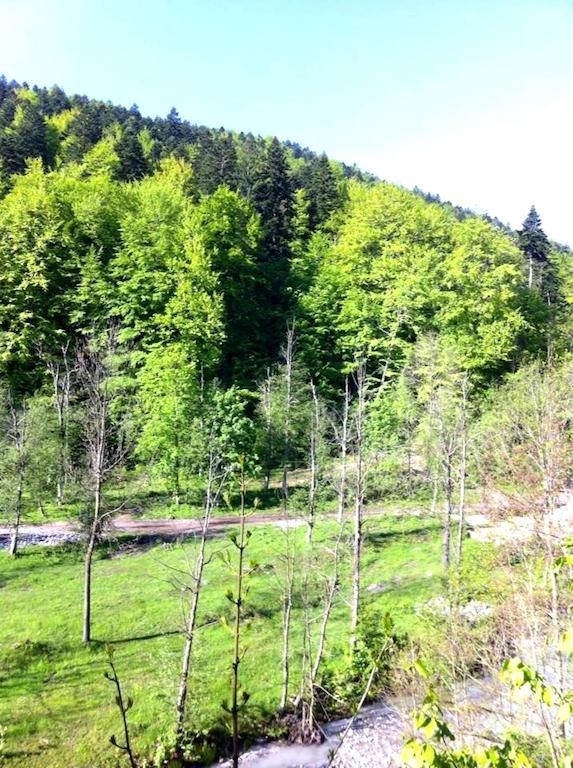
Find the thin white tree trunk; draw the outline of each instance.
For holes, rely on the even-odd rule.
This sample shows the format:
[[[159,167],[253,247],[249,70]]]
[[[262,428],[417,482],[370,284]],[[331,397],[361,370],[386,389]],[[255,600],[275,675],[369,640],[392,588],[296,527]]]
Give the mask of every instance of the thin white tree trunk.
[[[310,440],[310,467],[311,473],[309,489],[309,502],[307,523],[308,527],[307,534],[307,538],[309,545],[312,541],[312,538],[315,521],[318,486],[318,446],[320,430],[320,407],[315,384],[311,379],[310,384],[313,402],[313,413]]]
[[[459,496],[458,521],[457,562],[458,576],[461,572],[463,546],[465,535],[465,505],[467,462],[468,438],[467,411],[468,378],[466,374],[462,383],[463,388],[462,395],[461,434],[461,449],[459,477]]]
[[[14,557],[17,553],[19,542],[19,532],[22,513],[22,501],[26,468],[26,453],[27,405],[25,401],[22,403],[21,408],[17,408],[10,393],[10,411],[12,424],[11,431],[11,436],[16,450],[17,462],[17,475],[13,523],[10,534],[9,554]]]
[[[319,671],[323,656],[326,641],[328,625],[334,601],[339,584],[339,568],[340,546],[345,526],[343,522],[340,526],[335,546],[333,558],[333,568],[327,589],[327,595],[325,603],[319,635],[319,639],[311,674],[311,682],[313,686],[316,686]]]
[[[444,569],[449,572],[451,558],[451,536],[452,514],[453,503],[452,498],[452,485],[453,487],[452,475],[451,456],[447,456],[444,462],[444,485],[445,495],[443,525],[443,551],[442,558]]]
[[[287,569],[285,586],[283,596],[283,630],[282,643],[283,647],[282,658],[282,688],[280,704],[280,710],[285,711],[288,700],[290,664],[290,625],[292,609],[292,597],[294,577],[290,552],[287,556]]]
[[[272,386],[271,371],[268,367],[266,378],[262,386],[262,407],[265,421],[266,443],[265,449],[266,453],[264,472],[264,490],[268,491],[270,483],[270,478],[272,462],[272,452],[273,448],[272,443]]]
[[[83,626],[82,637],[84,643],[91,642],[92,616],[92,570],[93,556],[103,517],[103,491],[105,479],[121,461],[124,451],[120,441],[112,447],[112,428],[109,421],[111,394],[108,386],[110,374],[109,366],[115,351],[115,335],[113,329],[109,330],[106,349],[100,350],[87,346],[78,351],[78,371],[82,379],[87,401],[87,411],[85,433],[87,451],[88,477],[93,496],[93,509],[86,548],[84,564]]]
[[[533,259],[530,255],[529,257],[528,268],[528,288],[531,289],[533,285]]]
[[[184,734],[184,728],[192,654],[196,628],[197,613],[205,563],[205,553],[208,531],[213,510],[217,503],[224,481],[224,476],[215,494],[213,489],[215,468],[215,459],[212,451],[211,453],[209,463],[205,501],[199,549],[192,577],[193,583],[191,599],[186,625],[185,637],[178,693],[176,704],[176,738],[179,742]]]
[[[283,589],[283,632],[282,643],[283,647],[282,656],[282,688],[280,704],[280,710],[285,711],[288,701],[290,669],[290,631],[294,578],[294,558],[291,539],[289,512],[289,498],[288,475],[290,456],[291,413],[292,407],[292,382],[294,351],[294,326],[287,328],[287,342],[285,352],[286,397],[284,424],[284,456],[282,489],[283,517],[285,525],[285,575]]]
[[[348,437],[348,424],[350,397],[349,382],[348,374],[345,379],[345,391],[342,420],[342,425],[340,447],[340,478],[338,498],[338,522],[342,523],[345,517],[346,501],[347,463]]]
[[[58,426],[58,462],[56,470],[56,503],[59,507],[63,503],[68,477],[68,435],[70,390],[71,384],[71,371],[68,356],[70,341],[61,347],[61,358],[55,359],[46,359],[47,368],[52,378],[54,397],[54,404]]]
[[[353,552],[352,581],[350,644],[352,651],[356,643],[356,635],[360,611],[361,563],[363,535],[364,477],[363,453],[365,405],[366,401],[366,378],[365,363],[360,361],[357,372],[357,385],[358,407],[356,419],[356,471]]]
[[[246,530],[245,497],[246,489],[245,484],[244,463],[241,467],[241,497],[240,520],[240,529],[238,541],[235,545],[239,553],[236,586],[236,594],[234,598],[235,609],[233,662],[232,667],[233,674],[232,683],[232,701],[231,710],[233,745],[233,768],[238,768],[240,755],[239,732],[239,688],[240,678],[239,674],[241,661],[240,638],[241,622],[242,616],[244,564],[244,552],[247,545]]]
[[[18,540],[22,508],[22,498],[24,478],[25,466],[23,460],[19,458],[18,478],[16,491],[15,510],[14,520],[10,535],[10,539],[9,554],[14,557],[17,553],[19,538]]]
[[[97,538],[100,519],[101,505],[101,479],[97,477],[94,492],[94,512],[87,545],[86,550],[84,564],[84,583],[83,606],[83,624],[82,641],[85,645],[91,642],[91,625],[92,571],[93,555]]]

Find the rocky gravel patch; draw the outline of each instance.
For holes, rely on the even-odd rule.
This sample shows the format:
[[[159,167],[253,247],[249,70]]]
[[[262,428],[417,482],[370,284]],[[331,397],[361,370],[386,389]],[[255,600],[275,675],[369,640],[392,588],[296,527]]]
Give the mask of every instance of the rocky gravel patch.
[[[319,745],[286,744],[279,742],[273,742],[256,746],[240,758],[240,765],[244,768],[326,768],[330,765],[334,768],[387,768],[400,765],[400,758],[406,727],[406,719],[393,705],[382,703],[365,707],[356,719],[340,746],[340,740],[348,724],[348,719],[334,721],[324,726],[325,741]],[[230,768],[231,761],[219,762],[220,768]],[[334,751],[334,760],[329,762]]]
[[[18,549],[33,546],[55,546],[67,543],[79,541],[81,536],[78,532],[73,530],[69,524],[56,522],[42,525],[27,525],[21,526],[18,536]],[[10,528],[7,526],[0,526],[0,550],[8,549],[10,542]]]
[[[75,534],[54,534],[50,535],[30,534],[26,534],[18,538],[18,549],[33,546],[55,546],[71,542],[75,542],[79,540],[79,535]],[[4,549],[8,549],[10,541],[9,535],[0,534],[0,550]]]

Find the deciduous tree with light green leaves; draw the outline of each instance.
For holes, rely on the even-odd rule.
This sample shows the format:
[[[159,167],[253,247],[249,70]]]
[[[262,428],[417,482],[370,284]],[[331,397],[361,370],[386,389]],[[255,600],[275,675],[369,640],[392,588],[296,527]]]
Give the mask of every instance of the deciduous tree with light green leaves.
[[[519,334],[525,330],[527,325],[520,306],[520,254],[506,236],[482,220],[470,219],[460,222],[447,210],[437,205],[429,205],[413,193],[382,183],[370,186],[351,182],[346,213],[328,247],[321,249],[316,275],[307,293],[300,298],[302,344],[311,350],[311,367],[334,373],[359,350],[365,350],[381,369],[400,370],[411,346],[420,335],[431,331],[450,338],[464,359],[464,365],[485,375],[503,369],[515,351]]]
[[[200,401],[199,373],[196,364],[189,359],[181,343],[173,343],[167,346],[158,345],[148,353],[138,374],[137,401],[137,419],[140,425],[137,453],[144,461],[149,462],[166,481],[175,503],[179,503],[182,479],[188,474]]]

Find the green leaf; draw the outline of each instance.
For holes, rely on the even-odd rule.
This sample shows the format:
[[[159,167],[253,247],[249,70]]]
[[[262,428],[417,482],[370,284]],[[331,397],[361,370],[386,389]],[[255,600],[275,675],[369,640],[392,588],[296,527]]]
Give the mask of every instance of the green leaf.
[[[558,649],[563,653],[569,655],[573,653],[573,629],[569,629],[563,633],[559,639],[558,645]]]
[[[421,677],[426,680],[430,678],[430,674],[427,668],[421,659],[417,659],[414,663],[414,668]]]

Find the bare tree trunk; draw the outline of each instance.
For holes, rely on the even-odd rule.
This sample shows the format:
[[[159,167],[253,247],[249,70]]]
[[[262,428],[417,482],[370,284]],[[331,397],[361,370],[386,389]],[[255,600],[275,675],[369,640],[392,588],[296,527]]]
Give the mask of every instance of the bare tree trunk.
[[[444,494],[443,529],[443,541],[442,560],[445,571],[448,575],[451,563],[451,544],[453,509],[453,493],[454,489],[453,472],[453,462],[457,447],[459,423],[454,427],[446,422],[447,417],[438,399],[434,404],[439,426],[439,447],[443,474]]]
[[[338,522],[342,523],[345,515],[346,501],[347,460],[348,438],[348,424],[350,399],[349,378],[348,374],[345,378],[345,391],[342,420],[342,425],[340,445],[340,481],[338,497]]]
[[[94,492],[94,506],[93,517],[86,549],[84,564],[84,587],[83,610],[83,624],[82,641],[85,645],[91,642],[91,603],[92,591],[91,587],[92,579],[92,569],[93,555],[97,538],[100,521],[101,503],[101,479],[97,477]]]
[[[78,368],[87,402],[85,434],[88,479],[92,494],[93,504],[84,564],[84,607],[82,640],[85,644],[91,642],[91,616],[92,564],[95,547],[100,531],[103,516],[102,507],[102,495],[105,478],[119,465],[125,453],[120,440],[112,441],[112,427],[110,421],[110,410],[112,395],[109,387],[110,367],[115,350],[115,335],[112,328],[108,334],[106,347],[102,350],[87,345],[78,351]]]
[[[529,256],[528,267],[528,288],[531,289],[533,285],[533,260],[532,256]]]
[[[287,342],[285,350],[286,401],[285,406],[284,429],[284,455],[282,488],[283,516],[285,524],[285,577],[283,589],[283,622],[282,685],[280,708],[284,712],[288,701],[290,662],[290,628],[292,609],[292,598],[294,579],[294,567],[290,528],[288,474],[290,458],[290,446],[292,395],[292,380],[294,356],[294,323],[292,327],[287,327]]]
[[[25,465],[23,461],[19,460],[17,488],[16,489],[16,496],[14,522],[10,534],[10,540],[9,553],[11,556],[15,556],[18,548],[18,539],[22,508],[22,498],[24,478],[25,469]]]
[[[262,407],[264,415],[266,438],[266,453],[264,471],[264,490],[268,492],[270,480],[272,457],[272,381],[270,368],[267,368],[267,374],[262,386]]]
[[[282,661],[282,690],[280,704],[280,710],[285,711],[288,700],[290,664],[290,625],[292,609],[292,596],[294,579],[294,575],[292,565],[292,556],[288,552],[286,565],[287,571],[285,585],[283,593],[283,635],[282,642],[283,646]]]
[[[312,541],[313,530],[315,524],[316,504],[318,488],[318,446],[320,431],[320,407],[315,385],[312,379],[310,384],[313,402],[313,414],[310,439],[310,465],[311,473],[309,489],[309,502],[307,523],[308,525],[307,538],[309,545]]]
[[[200,432],[201,434],[205,434],[205,379],[204,364],[201,360],[200,369],[200,416],[199,420]],[[199,474],[201,474],[201,468],[199,468]]]
[[[461,451],[460,479],[459,484],[459,516],[458,529],[457,554],[458,572],[461,568],[463,549],[463,544],[465,536],[465,495],[466,483],[467,461],[467,438],[465,433],[462,438]]]
[[[358,407],[356,418],[356,473],[353,549],[351,616],[350,648],[354,649],[356,642],[356,632],[359,619],[360,607],[361,561],[363,538],[363,513],[365,489],[364,484],[364,458],[363,454],[364,446],[364,425],[366,398],[366,376],[365,363],[362,359],[359,364],[356,375],[357,385]]]
[[[407,452],[407,493],[409,498],[411,497],[413,492],[412,473],[412,452],[411,445],[408,439]]]
[[[282,492],[283,499],[287,499],[289,495],[288,477],[290,458],[291,420],[292,402],[292,380],[294,357],[294,323],[292,327],[287,327],[287,342],[285,350],[285,370],[286,386],[287,390],[286,395],[284,425],[284,450],[283,469]]]
[[[300,693],[295,702],[295,706],[302,703],[301,720],[301,728],[302,738],[305,743],[311,743],[317,740],[318,734],[316,711],[318,678],[326,641],[328,625],[334,601],[339,585],[339,551],[345,524],[341,523],[333,552],[333,565],[332,572],[326,584],[325,598],[316,651],[313,660],[311,629],[313,621],[310,615],[308,600],[308,576],[311,570],[310,560],[304,570],[304,579],[302,587],[302,596],[304,607],[304,629],[303,658]]]
[[[467,374],[465,374],[462,384],[463,389],[462,394],[461,433],[461,450],[459,476],[459,495],[458,518],[457,562],[458,577],[461,571],[463,548],[463,544],[465,536],[465,498],[467,466],[467,445],[468,441],[467,412],[468,380]]]
[[[63,501],[65,483],[64,478],[65,449],[64,442],[64,424],[63,407],[60,396],[60,374],[59,365],[53,367],[53,378],[55,405],[58,424],[58,435],[59,439],[58,450],[58,464],[56,472],[56,504],[60,507]]]
[[[344,522],[340,525],[333,555],[333,567],[331,576],[328,583],[326,596],[316,653],[310,674],[310,691],[311,695],[310,710],[311,723],[315,722],[315,712],[316,692],[317,682],[326,642],[328,625],[334,601],[339,585],[339,558],[340,546],[345,526]]]
[[[453,504],[452,498],[453,492],[452,470],[451,457],[448,453],[444,460],[444,484],[445,496],[443,526],[443,552],[442,559],[445,570],[449,572],[451,557],[451,531]]]
[[[179,506],[180,500],[180,471],[179,448],[179,440],[178,433],[176,433],[175,438],[175,451],[176,451],[174,467],[174,486],[173,499],[175,506]]]
[[[247,545],[246,532],[245,497],[245,485],[244,464],[241,465],[241,489],[240,529],[238,542],[236,544],[239,554],[235,597],[234,648],[232,690],[232,701],[231,710],[233,741],[233,767],[238,768],[240,755],[239,732],[239,672],[241,660],[240,641],[241,620],[242,616],[244,551]]]
[[[211,450],[209,460],[207,483],[199,549],[192,577],[193,582],[191,600],[186,625],[185,638],[176,708],[176,741],[180,742],[184,734],[184,726],[192,653],[196,627],[197,613],[205,563],[205,551],[208,531],[212,514],[223,486],[225,476],[221,480],[218,489],[214,491],[216,460],[213,452]]]
[[[17,476],[14,513],[14,517],[10,535],[9,555],[14,556],[17,554],[19,539],[19,531],[22,513],[22,500],[26,467],[26,433],[27,405],[24,400],[20,408],[18,409],[10,394],[11,437],[16,451]]]
[[[47,367],[52,379],[55,407],[58,426],[58,463],[56,473],[56,502],[59,507],[63,503],[68,477],[68,454],[69,408],[71,381],[71,372],[68,355],[70,343],[69,339],[61,348],[61,358],[55,359],[45,358]],[[41,350],[39,355],[43,357]]]
[[[438,492],[439,488],[439,480],[437,472],[433,480],[433,490],[432,497],[431,508],[430,512],[432,516],[436,513],[437,501]]]
[[[311,659],[312,651],[311,628],[311,619],[307,596],[308,592],[308,572],[310,568],[310,561],[306,566],[302,590],[304,628],[300,694],[297,698],[295,706],[301,705],[300,727],[301,739],[305,744],[313,741],[313,732],[314,692],[312,687],[310,670],[312,663]]]

